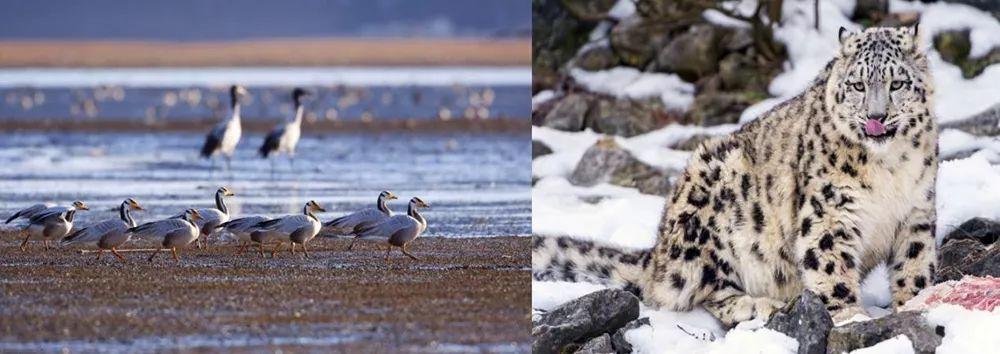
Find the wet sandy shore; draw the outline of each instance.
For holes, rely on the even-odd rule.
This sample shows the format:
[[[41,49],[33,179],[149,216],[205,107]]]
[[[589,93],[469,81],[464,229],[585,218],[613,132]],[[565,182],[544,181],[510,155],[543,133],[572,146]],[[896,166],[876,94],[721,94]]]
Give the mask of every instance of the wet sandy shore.
[[[251,251],[234,257],[235,245],[214,245],[206,250],[193,249],[182,252],[179,264],[165,254],[151,264],[145,260],[149,253],[125,253],[130,261],[124,265],[108,253],[99,261],[66,247],[43,252],[40,243],[33,243],[27,252],[17,250],[18,241],[9,231],[0,233],[0,352],[16,351],[127,352],[174,351],[215,352],[407,352],[528,352],[530,291],[528,237],[467,238],[419,238],[410,248],[421,260],[410,260],[396,250],[392,254],[393,267],[388,269],[376,244],[361,244],[352,252],[346,252],[348,239],[317,239],[312,243],[308,260],[301,254],[280,253],[276,259],[263,259]],[[132,243],[129,247],[144,247],[143,243]]]

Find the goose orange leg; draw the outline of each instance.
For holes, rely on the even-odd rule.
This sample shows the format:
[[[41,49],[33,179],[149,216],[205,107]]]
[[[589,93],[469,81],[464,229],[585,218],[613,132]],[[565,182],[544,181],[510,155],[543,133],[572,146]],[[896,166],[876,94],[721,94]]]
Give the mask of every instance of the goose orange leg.
[[[125,257],[119,253],[116,249],[116,247],[111,247],[111,251],[117,258],[123,262],[123,263],[127,261]]]

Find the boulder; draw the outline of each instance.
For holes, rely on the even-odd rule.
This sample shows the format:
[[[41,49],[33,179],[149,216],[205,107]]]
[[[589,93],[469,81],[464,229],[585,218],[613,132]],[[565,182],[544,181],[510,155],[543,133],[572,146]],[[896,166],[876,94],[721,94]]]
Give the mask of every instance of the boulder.
[[[541,142],[536,140],[532,140],[532,159],[542,156],[550,154],[553,152],[547,145]]]
[[[574,353],[583,354],[609,354],[616,353],[611,341],[611,336],[606,333],[592,339],[586,343]]]
[[[663,105],[659,98],[640,100],[624,98],[618,98],[602,95],[596,95],[592,97],[591,105],[586,117],[586,126],[600,133],[629,137],[648,132],[659,127],[656,112],[663,111]]]
[[[620,60],[608,43],[602,43],[587,46],[582,49],[575,59],[574,64],[580,68],[589,71],[595,71],[608,69],[617,66]]]
[[[560,99],[552,107],[543,120],[542,125],[550,128],[567,131],[580,131],[584,129],[585,117],[589,107],[588,97],[582,94],[569,94]]]
[[[535,93],[545,89],[552,89],[557,85],[560,79],[559,68],[575,55],[578,49],[588,41],[590,32],[597,24],[592,21],[583,21],[572,15],[566,8],[561,0],[532,0],[532,92]]]
[[[666,46],[661,49],[656,59],[657,70],[675,73],[687,82],[694,82],[701,78],[715,73],[718,69],[718,59],[722,53],[719,42],[723,32],[716,27],[708,24],[697,24],[690,27],[684,32],[673,37]]]
[[[642,327],[651,325],[650,321],[648,317],[644,317],[633,321],[618,329],[612,336],[612,345],[618,354],[628,354],[633,352],[633,346],[626,340],[624,335],[628,331]]]
[[[841,353],[872,346],[880,342],[902,334],[907,336],[912,342],[915,354],[933,354],[936,347],[941,344],[941,336],[936,333],[935,329],[928,324],[920,312],[907,311],[894,313],[881,318],[868,321],[850,323],[830,330],[827,340],[827,353]]]
[[[946,31],[939,33],[934,37],[933,44],[935,48],[940,54],[943,59],[948,62],[956,65],[961,69],[964,77],[969,78],[975,77],[982,73],[985,68],[993,64],[1000,63],[1000,48],[994,48],[988,53],[982,57],[974,58],[969,56],[971,48],[970,30],[964,29],[962,30],[956,30]]]
[[[947,235],[941,243],[946,244],[949,242],[962,239],[972,239],[976,240],[984,245],[991,245],[997,242],[1000,237],[1000,222],[980,217],[967,220],[957,228]]]
[[[886,17],[889,11],[889,0],[857,0],[852,18],[856,22],[860,20],[867,20],[871,23],[877,23]]]
[[[677,150],[690,151],[694,151],[704,142],[714,137],[712,135],[702,134],[696,134],[686,139],[681,140],[669,146],[669,148]]]
[[[957,121],[949,122],[941,124],[940,129],[957,129],[973,135],[984,136],[995,136],[1000,135],[1000,103],[986,110],[970,117]]]
[[[591,186],[601,183],[608,183],[625,187],[636,188],[643,193],[665,196],[669,194],[670,188],[669,177],[663,172],[638,160],[631,153],[620,146],[615,142],[614,138],[606,137],[596,143],[586,151],[568,180],[574,185]]]
[[[604,19],[606,17],[607,13],[615,4],[617,0],[561,0],[562,5],[576,18],[587,21],[596,21]]]
[[[711,126],[738,122],[741,114],[749,106],[767,97],[751,93],[735,92],[704,92],[696,96],[691,108],[687,111],[685,120],[690,123],[705,126]]]
[[[594,292],[569,302],[553,310],[538,316],[537,321],[533,321],[532,335],[535,339],[532,345],[532,353],[560,353],[565,346],[575,343],[583,342],[605,333],[611,333],[637,318],[639,314],[639,299],[631,293],[620,289],[606,289]]]
[[[676,23],[659,19],[645,19],[633,16],[623,20],[611,30],[610,37],[611,46],[624,64],[638,68],[643,68],[654,59],[654,57],[670,39],[669,35],[672,30],[677,27]]]
[[[764,327],[786,334],[799,342],[798,354],[826,354],[827,342],[827,334],[833,326],[832,320],[822,301],[812,291],[806,290],[801,295],[784,308],[774,314]]]
[[[719,63],[718,75],[721,81],[721,89],[728,91],[752,91],[759,92],[760,97],[767,97],[768,86],[771,81],[780,71],[775,67],[768,66],[757,62],[752,50],[747,53],[732,53],[725,56]]]

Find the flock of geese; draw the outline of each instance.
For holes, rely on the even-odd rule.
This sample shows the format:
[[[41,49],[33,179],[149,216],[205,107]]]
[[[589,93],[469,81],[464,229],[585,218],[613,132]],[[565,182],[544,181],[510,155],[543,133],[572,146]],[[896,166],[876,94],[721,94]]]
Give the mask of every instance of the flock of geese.
[[[249,92],[241,85],[231,85],[230,90],[231,109],[232,113],[230,117],[216,124],[208,134],[200,152],[201,157],[211,159],[214,168],[214,156],[221,154],[225,159],[227,169],[231,168],[231,161],[242,135],[241,116],[241,101]],[[259,156],[266,159],[273,155],[286,154],[289,158],[290,164],[294,165],[295,150],[301,134],[301,125],[304,113],[303,99],[311,95],[311,93],[301,88],[294,88],[291,95],[294,103],[294,118],[290,121],[279,123],[268,134],[258,151]],[[272,159],[272,173],[274,167]]]
[[[301,245],[306,258],[310,256],[306,244],[324,230],[332,234],[354,236],[348,249],[352,249],[356,240],[376,241],[387,245],[385,259],[388,264],[391,250],[398,246],[407,257],[418,260],[406,247],[427,228],[427,222],[417,209],[430,207],[418,197],[410,199],[407,214],[394,214],[386,203],[397,198],[393,193],[384,190],[378,195],[375,208],[368,208],[322,223],[314,213],[327,211],[318,203],[311,200],[304,205],[301,214],[289,215],[271,219],[261,216],[233,218],[224,199],[235,195],[228,187],[221,187],[215,192],[215,208],[188,209],[178,215],[165,219],[138,225],[130,213],[145,209],[134,199],[130,198],[123,201],[118,208],[119,218],[104,220],[74,230],[74,217],[77,212],[90,209],[83,201],[77,201],[69,206],[57,206],[38,204],[20,210],[5,220],[8,224],[17,219],[26,219],[29,223],[21,230],[26,234],[20,248],[25,251],[30,239],[42,240],[45,249],[49,249],[49,241],[61,240],[62,245],[78,244],[96,246],[98,260],[105,251],[109,251],[122,261],[127,261],[118,248],[134,237],[161,240],[159,248],[153,249],[148,261],[152,262],[161,251],[170,251],[175,261],[179,261],[177,251],[196,243],[200,249],[203,241],[227,232],[242,244],[237,254],[242,254],[249,245],[256,244],[261,258],[265,255],[264,244],[274,245],[270,252],[272,259],[287,241],[294,255],[296,245]]]

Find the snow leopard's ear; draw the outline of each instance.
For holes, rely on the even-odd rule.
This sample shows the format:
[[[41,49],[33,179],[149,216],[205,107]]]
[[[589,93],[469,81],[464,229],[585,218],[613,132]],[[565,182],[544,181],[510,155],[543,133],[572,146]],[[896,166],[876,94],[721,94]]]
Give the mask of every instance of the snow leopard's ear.
[[[919,34],[919,22],[915,22],[913,25],[900,27],[898,29],[900,38],[902,43],[901,46],[905,51],[910,52],[916,52],[919,47],[920,43]]]
[[[838,34],[838,38],[840,43],[843,44],[846,40],[852,33],[844,27],[840,27]]]

